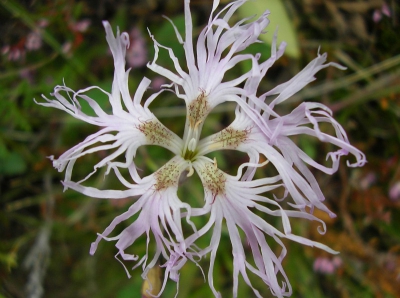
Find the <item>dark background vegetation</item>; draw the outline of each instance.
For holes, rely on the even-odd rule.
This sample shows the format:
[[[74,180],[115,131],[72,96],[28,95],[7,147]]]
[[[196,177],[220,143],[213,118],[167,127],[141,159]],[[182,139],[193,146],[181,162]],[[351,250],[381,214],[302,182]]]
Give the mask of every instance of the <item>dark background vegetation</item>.
[[[145,42],[141,44],[147,52],[148,59],[152,60],[153,48],[146,27],[152,32],[160,43],[171,45],[181,58],[183,53],[170,25],[161,15],[169,16],[182,28],[183,1],[144,0],[140,1],[69,1],[0,0],[0,7],[0,225],[0,298],[19,297],[139,297],[142,283],[140,268],[132,272],[132,278],[128,279],[121,265],[114,259],[115,249],[112,243],[103,242],[95,256],[88,255],[90,244],[115,216],[129,207],[129,200],[120,204],[88,198],[72,191],[63,192],[61,182],[63,175],[55,170],[46,156],[59,155],[94,131],[94,127],[77,121],[61,111],[36,105],[32,98],[40,101],[42,94],[49,96],[55,86],[64,82],[75,91],[95,84],[110,91],[113,72],[113,62],[107,46],[101,21],[109,20],[112,27],[127,31],[137,28]],[[400,10],[397,1],[364,0],[332,1],[308,0],[283,1],[298,40],[299,57],[282,57],[267,76],[260,88],[266,90],[293,76],[315,57],[319,46],[322,52],[328,52],[328,59],[349,67],[345,72],[330,67],[317,74],[317,80],[294,97],[287,109],[292,109],[302,100],[320,101],[332,108],[335,118],[344,126],[352,143],[367,155],[368,164],[360,169],[347,168],[344,161],[339,172],[332,176],[314,172],[327,199],[326,204],[338,215],[335,220],[317,211],[319,217],[327,221],[328,233],[319,236],[315,225],[298,221],[294,228],[295,232],[325,244],[341,252],[338,259],[322,251],[287,242],[288,254],[283,263],[294,290],[293,297],[400,297],[400,167],[399,163],[400,119]],[[169,95],[151,105],[155,114],[173,130],[181,135],[185,112],[182,102]],[[232,260],[228,236],[224,233],[215,272],[216,286],[224,297],[231,297]],[[182,270],[179,297],[211,297],[211,292],[196,266],[187,264]],[[137,164],[151,172],[168,160],[166,151],[148,147],[139,150]],[[193,0],[191,5],[197,33],[208,19],[212,1]],[[221,109],[229,112],[212,115],[208,121],[210,133],[227,125],[233,119],[232,107],[228,105]],[[313,157],[323,160],[328,149],[324,144],[299,140],[301,146]],[[130,86],[133,91],[143,76],[158,79],[144,65],[134,66],[131,72]],[[184,189],[179,194],[201,198],[202,192],[197,179]],[[226,153],[225,160],[220,156],[219,166],[232,173],[230,158],[241,160],[246,156]],[[266,298],[270,296],[269,289],[255,278],[254,284]],[[162,297],[173,297],[176,291],[174,283],[170,281]],[[242,282],[239,297],[252,297],[252,291]],[[135,252],[143,252],[146,240],[142,239],[135,244]],[[93,185],[104,185],[102,172],[93,181]],[[387,5],[391,16],[382,13],[383,5]],[[27,43],[36,31],[36,44]],[[165,53],[159,58],[167,64],[168,60]],[[268,46],[261,57],[268,58]],[[105,105],[106,99],[99,96],[99,101]],[[83,163],[82,173],[89,170]],[[207,269],[207,260],[201,263]]]

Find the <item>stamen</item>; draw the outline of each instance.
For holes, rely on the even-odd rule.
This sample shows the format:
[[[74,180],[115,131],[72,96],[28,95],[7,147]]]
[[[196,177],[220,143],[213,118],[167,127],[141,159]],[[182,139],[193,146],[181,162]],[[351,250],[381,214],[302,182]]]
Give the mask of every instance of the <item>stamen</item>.
[[[196,147],[196,140],[193,138],[189,141],[188,146],[188,150],[190,151],[194,151]]]
[[[191,163],[190,162],[190,166],[189,171],[187,175],[187,177],[191,177],[193,175],[194,171],[194,169]]]

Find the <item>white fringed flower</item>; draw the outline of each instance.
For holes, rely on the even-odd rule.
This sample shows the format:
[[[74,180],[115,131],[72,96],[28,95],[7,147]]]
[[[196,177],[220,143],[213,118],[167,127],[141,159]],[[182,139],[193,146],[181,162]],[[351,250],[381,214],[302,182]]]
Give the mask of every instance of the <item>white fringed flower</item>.
[[[320,222],[319,233],[325,233],[325,224],[313,215],[314,207],[326,212],[332,217],[336,216],[323,204],[324,196],[309,166],[331,175],[337,171],[341,157],[351,154],[357,161],[349,166],[362,166],[366,162],[364,154],[350,144],[345,132],[327,107],[318,103],[302,103],[287,115],[280,115],[274,109],[313,80],[318,71],[329,66],[342,67],[334,63],[326,63],[326,54],[319,55],[295,77],[260,96],[256,94],[259,84],[275,61],[283,55],[286,43],[276,46],[276,33],[273,40],[270,58],[260,63],[260,55],[240,54],[250,45],[257,42],[269,22],[267,11],[255,20],[245,19],[232,26],[228,23],[234,13],[246,0],[233,1],[215,15],[219,1],[214,0],[211,15],[207,25],[200,33],[194,49],[189,0],[185,0],[185,39],[175,29],[177,38],[184,48],[187,72],[172,50],[161,45],[154,38],[155,58],[147,65],[151,70],[171,81],[172,85],[164,85],[161,91],[152,95],[142,103],[142,98],[151,81],[144,77],[132,99],[128,90],[128,71],[125,70],[125,54],[130,41],[127,32],[114,36],[108,23],[104,22],[107,40],[114,58],[115,71],[111,94],[95,86],[76,92],[65,86],[57,86],[53,95],[55,99],[48,99],[40,105],[62,109],[76,118],[100,127],[99,131],[91,135],[56,159],[52,158],[54,166],[60,171],[66,171],[64,185],[88,196],[105,199],[138,198],[127,211],[116,217],[92,245],[90,253],[95,253],[100,240],[116,241],[117,255],[124,260],[138,261],[135,267],[143,265],[143,279],[162,256],[165,260],[164,281],[158,296],[163,292],[167,278],[179,281],[179,271],[189,259],[194,262],[210,253],[209,284],[214,296],[220,296],[213,283],[213,270],[221,237],[222,224],[225,220],[232,246],[233,264],[233,296],[237,298],[239,274],[259,298],[263,295],[253,287],[248,276],[249,271],[261,278],[276,297],[291,296],[292,290],[281,262],[287,253],[281,238],[285,238],[309,246],[314,246],[331,253],[337,253],[323,244],[292,234],[291,217]],[[187,115],[182,139],[165,127],[147,107],[166,88],[185,100]],[[155,173],[145,177],[138,176],[134,160],[137,148],[143,145],[157,145],[169,149],[175,156]],[[224,130],[200,140],[201,131],[206,118],[215,106],[226,101],[237,102],[236,119]],[[316,162],[294,143],[291,137],[306,135],[335,146],[337,150],[326,154],[333,164],[328,166]],[[182,175],[190,176],[198,173],[204,188],[204,207],[192,209],[190,198],[181,201],[176,194]],[[241,165],[236,176],[231,176],[219,169],[216,161],[204,156],[216,150],[235,150],[247,153],[250,161]],[[106,175],[113,171],[126,190],[100,190],[82,184],[101,167],[107,167]],[[74,164],[82,156],[104,150],[113,150],[111,154],[103,158],[83,180],[75,182],[72,178]],[[92,89],[99,89],[108,96],[113,112],[108,115],[95,100],[84,94]],[[252,69],[235,79],[227,80],[225,74],[239,63],[246,60],[252,61]],[[142,257],[125,252],[144,233],[147,238],[147,251]],[[169,70],[157,64],[158,54],[162,48],[167,50],[174,64],[174,71]],[[277,176],[254,180],[255,170],[268,164],[276,169]],[[110,235],[120,223],[130,220],[135,216],[135,220],[116,236]],[[96,116],[83,113],[79,100],[87,101]],[[196,227],[190,217],[207,215],[204,226]],[[211,234],[211,243],[205,248],[196,247],[205,234]],[[275,254],[268,244],[267,238],[273,239],[281,248],[279,255]],[[273,217],[281,219],[283,232],[272,226],[268,219]],[[149,258],[148,246],[151,238],[155,241],[155,254]],[[330,125],[334,131],[332,135],[320,129],[320,124]],[[272,193],[283,189],[283,198],[279,199]],[[248,243],[252,256],[245,254],[244,242]],[[286,200],[291,210],[284,209],[280,202]],[[125,155],[125,162],[115,161],[120,155]],[[121,169],[128,169],[129,177],[123,175]],[[183,229],[182,222],[190,228]],[[240,229],[246,235],[241,238]]]

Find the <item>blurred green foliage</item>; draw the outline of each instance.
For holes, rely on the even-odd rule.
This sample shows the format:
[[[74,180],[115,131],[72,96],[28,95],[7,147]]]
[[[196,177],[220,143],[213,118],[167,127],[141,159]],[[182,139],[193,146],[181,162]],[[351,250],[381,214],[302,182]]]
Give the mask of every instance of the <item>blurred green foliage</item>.
[[[43,287],[43,297],[139,297],[142,285],[139,268],[131,273],[134,278],[128,279],[120,263],[114,259],[115,249],[113,243],[103,242],[94,256],[88,255],[90,244],[114,217],[128,208],[130,199],[116,203],[91,199],[70,190],[64,193],[60,181],[64,176],[52,168],[48,155],[58,156],[96,130],[57,110],[37,106],[32,100],[41,101],[41,95],[49,96],[55,85],[65,84],[75,90],[94,85],[110,91],[113,73],[113,62],[107,46],[101,21],[108,19],[113,27],[128,32],[134,27],[139,28],[146,41],[149,61],[154,52],[146,27],[161,44],[171,47],[182,62],[183,50],[177,41],[172,25],[161,16],[169,16],[184,35],[183,1],[78,1],[60,0],[54,1],[0,0],[1,38],[0,95],[0,297],[33,297],[26,293]],[[330,274],[315,271],[312,266],[317,258],[333,258],[320,251],[287,242],[288,252],[284,265],[296,297],[400,297],[400,198],[389,198],[389,191],[400,178],[399,152],[400,142],[400,72],[399,7],[397,1],[386,1],[392,15],[375,22],[372,15],[381,9],[383,1],[334,1],[294,0],[283,2],[285,9],[275,19],[287,21],[280,26],[279,35],[286,36],[285,25],[293,29],[299,44],[299,55],[285,56],[276,63],[261,87],[261,93],[291,77],[315,57],[319,46],[322,52],[328,52],[330,61],[336,61],[348,67],[345,73],[331,67],[318,74],[318,80],[293,98],[293,103],[287,106],[288,111],[302,100],[316,100],[332,107],[336,118],[345,128],[353,144],[365,152],[369,163],[362,169],[347,169],[344,163],[339,173],[331,177],[315,172],[330,208],[339,216],[331,220],[323,214],[317,214],[327,222],[328,232],[322,236],[316,232],[316,226],[298,221],[295,232],[326,244],[339,251],[342,264]],[[166,93],[150,107],[173,132],[182,134],[185,112],[183,101]],[[232,296],[232,261],[230,241],[226,230],[222,236],[215,272],[215,284],[224,298]],[[178,297],[211,297],[211,292],[198,267],[188,263],[182,270]],[[136,164],[148,175],[169,159],[169,153],[162,148],[148,147],[139,149]],[[227,126],[233,118],[233,106],[223,105],[206,120],[205,135]],[[202,205],[203,191],[198,177],[191,177],[178,192],[194,205]],[[196,33],[208,19],[213,1],[191,1]],[[233,174],[246,156],[229,152],[220,152],[216,155],[219,167]],[[324,161],[328,146],[307,140],[297,140],[310,156]],[[132,69],[129,85],[133,92],[143,76],[158,79],[143,66]],[[118,186],[116,179],[103,179],[104,173],[100,172],[90,181],[94,187]],[[270,46],[260,44],[248,51],[263,53],[260,59],[268,59]],[[26,260],[35,253],[34,247],[51,247],[37,256],[37,262],[29,265]],[[263,282],[255,278],[251,280],[265,297],[270,297],[269,291]],[[239,297],[253,297],[253,292],[241,281],[239,288]],[[162,297],[174,297],[177,285],[170,281]],[[28,36],[36,32],[40,38],[39,46],[27,46]],[[107,98],[99,92],[92,91],[99,104],[109,109]],[[140,238],[132,249],[138,254],[145,251],[145,238]],[[168,67],[172,66],[166,51],[160,51],[160,63]],[[93,157],[80,164],[81,172],[86,172],[95,161]],[[251,66],[244,64],[226,75],[234,76]],[[199,262],[207,275],[208,258]],[[43,227],[50,227],[50,235],[43,234]],[[276,28],[269,28],[268,36],[272,36]],[[200,244],[206,247],[208,239],[204,238]],[[37,284],[32,283],[34,277],[40,278]]]

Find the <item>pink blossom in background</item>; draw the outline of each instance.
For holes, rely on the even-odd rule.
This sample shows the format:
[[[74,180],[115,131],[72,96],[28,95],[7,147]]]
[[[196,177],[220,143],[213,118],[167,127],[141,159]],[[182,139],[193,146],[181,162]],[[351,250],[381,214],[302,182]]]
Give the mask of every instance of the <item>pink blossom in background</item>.
[[[41,19],[36,23],[37,27],[37,28],[28,34],[27,38],[26,36],[25,46],[28,51],[34,51],[40,49],[43,43],[41,33],[41,29],[47,27],[49,23],[47,19]]]
[[[377,178],[375,173],[373,172],[368,172],[365,176],[361,178],[359,182],[359,186],[361,190],[366,190],[370,188],[372,184],[373,184],[376,182]]]
[[[165,78],[161,76],[158,76],[154,78],[151,83],[151,88],[153,88],[153,90],[157,91],[161,89],[163,87],[161,86],[167,83],[167,82]]]
[[[31,51],[35,51],[41,48],[43,44],[41,33],[41,28],[45,28],[48,24],[48,21],[45,19],[40,19],[36,24],[37,27],[32,31],[28,33],[25,37],[21,38],[16,44],[10,45],[6,45],[1,48],[1,55],[7,55],[9,61],[15,61],[22,60],[26,57],[26,53]]]
[[[342,265],[342,261],[340,257],[336,256],[334,258],[320,257],[317,258],[314,262],[313,268],[315,272],[317,272],[325,274],[332,274]]]
[[[44,19],[40,19],[37,23],[37,26],[41,28],[44,28],[48,26],[49,25],[49,21],[47,19],[43,18]]]
[[[11,61],[16,61],[24,59],[26,55],[26,51],[24,47],[17,44],[17,45],[12,46],[8,45],[2,47],[1,51],[3,55],[7,55],[8,60]]]
[[[400,181],[396,181],[390,188],[389,193],[389,198],[393,201],[398,201],[400,198]]]
[[[376,24],[377,23],[382,19],[382,15],[384,15],[388,17],[391,17],[391,12],[389,7],[387,3],[385,1],[380,9],[375,9],[373,13],[373,20]]]
[[[41,36],[39,32],[34,31],[30,33],[29,33],[26,39],[26,41],[25,46],[28,51],[32,51],[37,50],[42,46],[42,40]]]
[[[92,22],[88,19],[84,19],[76,22],[72,22],[70,23],[70,27],[73,31],[82,32],[80,33],[86,32],[89,27],[91,23]]]
[[[72,47],[72,43],[69,41],[68,41],[63,44],[61,49],[63,54],[69,55],[71,51]]]
[[[148,61],[146,41],[142,34],[141,30],[139,28],[135,27],[130,30],[129,34],[130,40],[130,45],[127,50],[126,57],[128,65],[133,68],[143,67]]]

